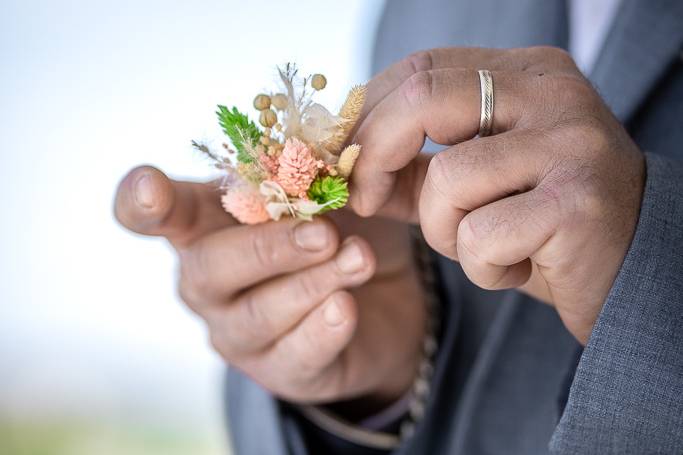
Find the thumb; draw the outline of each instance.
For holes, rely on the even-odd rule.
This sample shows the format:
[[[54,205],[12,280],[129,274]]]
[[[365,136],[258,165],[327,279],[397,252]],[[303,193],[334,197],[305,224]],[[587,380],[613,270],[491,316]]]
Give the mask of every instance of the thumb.
[[[208,184],[173,181],[155,167],[141,166],[129,172],[119,185],[115,199],[114,214],[119,223],[128,229],[139,234],[165,237],[176,247],[186,246],[195,239],[212,231],[234,223],[233,219],[221,208],[219,195],[214,186]]]

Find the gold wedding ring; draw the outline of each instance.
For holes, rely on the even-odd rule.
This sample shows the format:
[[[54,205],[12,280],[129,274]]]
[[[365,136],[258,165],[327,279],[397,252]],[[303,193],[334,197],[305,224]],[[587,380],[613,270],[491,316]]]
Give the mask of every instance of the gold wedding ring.
[[[491,132],[493,119],[494,94],[493,79],[490,70],[478,70],[478,72],[480,83],[481,97],[480,120],[478,136],[481,137],[489,136]]]

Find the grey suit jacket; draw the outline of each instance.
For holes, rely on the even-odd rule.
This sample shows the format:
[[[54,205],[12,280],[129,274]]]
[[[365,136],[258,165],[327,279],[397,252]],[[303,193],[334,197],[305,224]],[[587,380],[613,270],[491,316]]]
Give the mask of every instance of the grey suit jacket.
[[[445,288],[445,331],[426,417],[418,427],[415,435],[396,452],[402,454],[609,454],[683,454],[683,60],[683,2],[675,0],[624,0],[590,79],[647,156],[647,180],[635,238],[584,350],[565,330],[554,310],[514,291],[488,293],[468,283],[457,263],[439,258],[440,275]],[[546,0],[388,0],[378,31],[374,67],[376,71],[418,49],[465,45],[512,47],[544,44],[566,46],[567,30],[564,1]],[[229,418],[233,444],[238,454],[308,454],[300,422],[256,384],[233,370],[228,381]]]

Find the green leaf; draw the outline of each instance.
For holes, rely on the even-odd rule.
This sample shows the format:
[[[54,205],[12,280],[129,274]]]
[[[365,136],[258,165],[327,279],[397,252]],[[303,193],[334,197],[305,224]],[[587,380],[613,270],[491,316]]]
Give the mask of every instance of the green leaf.
[[[346,204],[349,196],[347,182],[341,177],[327,176],[323,178],[319,177],[314,180],[308,190],[308,195],[310,199],[320,204],[328,204],[319,212],[322,213],[341,208]]]
[[[256,124],[249,119],[247,115],[240,112],[234,106],[231,111],[225,106],[219,104],[216,113],[221,127],[225,133],[230,139],[237,152],[237,160],[244,163],[250,163],[255,160],[245,149],[245,142],[247,141],[253,147],[257,145],[262,134]]]

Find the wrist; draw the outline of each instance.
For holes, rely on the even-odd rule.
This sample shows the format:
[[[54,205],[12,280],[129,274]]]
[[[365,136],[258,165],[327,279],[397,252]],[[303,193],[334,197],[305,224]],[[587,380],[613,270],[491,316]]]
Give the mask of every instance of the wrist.
[[[360,398],[329,404],[323,407],[304,406],[299,409],[303,415],[317,426],[332,434],[360,445],[382,449],[393,449],[412,436],[417,423],[423,418],[430,392],[438,344],[440,304],[438,298],[432,261],[429,251],[418,232],[415,241],[416,266],[421,273],[422,283],[425,290],[424,304],[427,310],[427,317],[417,355],[413,356],[415,368],[402,368],[397,371],[411,371],[408,381],[390,381],[398,386],[398,389],[386,382],[381,390]],[[402,391],[397,396],[397,390]]]
[[[402,364],[410,367],[401,370],[382,381],[381,387],[367,394],[347,400],[343,400],[325,404],[322,407],[347,421],[355,424],[380,413],[393,406],[398,402],[404,400],[405,396],[410,396],[413,385],[418,375],[419,366],[422,356],[418,350],[414,356]]]

